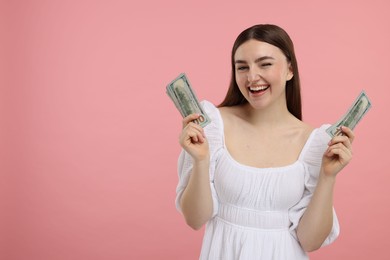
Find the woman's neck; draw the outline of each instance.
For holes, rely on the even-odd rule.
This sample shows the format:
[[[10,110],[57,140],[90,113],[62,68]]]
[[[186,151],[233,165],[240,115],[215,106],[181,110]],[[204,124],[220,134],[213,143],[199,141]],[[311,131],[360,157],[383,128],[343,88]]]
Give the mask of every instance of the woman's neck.
[[[242,116],[251,124],[257,127],[274,127],[283,126],[292,122],[295,118],[288,110],[286,104],[275,104],[271,106],[264,108],[254,108],[251,104],[247,103],[242,107],[242,112],[243,112]]]

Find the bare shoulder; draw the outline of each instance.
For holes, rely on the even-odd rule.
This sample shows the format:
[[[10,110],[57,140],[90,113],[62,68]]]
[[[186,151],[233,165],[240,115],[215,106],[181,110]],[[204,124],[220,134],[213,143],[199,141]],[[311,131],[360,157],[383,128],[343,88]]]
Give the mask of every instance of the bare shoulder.
[[[308,133],[310,134],[315,128],[307,123],[302,121],[298,120],[299,128],[301,128],[303,132]]]
[[[231,106],[219,107],[219,108],[221,115],[227,119],[244,119],[245,115],[245,110],[243,105],[234,105],[236,106]]]
[[[234,123],[240,116],[239,117],[240,111],[239,106],[232,106],[228,107],[226,106],[224,107],[220,107],[218,108],[225,124]]]
[[[296,119],[293,121],[295,121],[292,125],[291,130],[291,134],[297,137],[298,137],[300,143],[305,143],[315,128],[312,126],[300,120]]]
[[[221,114],[226,115],[228,115],[235,114],[237,110],[237,107],[235,106],[226,106],[222,107],[218,107],[219,110]]]

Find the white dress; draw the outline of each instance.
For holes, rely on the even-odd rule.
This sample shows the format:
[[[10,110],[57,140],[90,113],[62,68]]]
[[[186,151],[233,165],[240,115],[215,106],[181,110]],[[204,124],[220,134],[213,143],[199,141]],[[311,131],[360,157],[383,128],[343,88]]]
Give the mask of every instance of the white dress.
[[[325,130],[329,125],[323,125],[312,132],[302,150],[297,161],[287,166],[272,168],[256,168],[241,164],[232,158],[225,146],[224,139],[223,121],[218,109],[211,102],[203,101],[202,106],[212,121],[204,130],[209,143],[210,155],[210,182],[213,200],[213,217],[207,222],[201,252],[200,259],[219,259],[228,260],[245,259],[249,260],[308,259],[307,255],[301,247],[297,239],[296,230],[299,221],[308,205],[317,183],[322,157],[330,138]],[[188,182],[192,167],[192,160],[189,154],[182,150],[178,162],[179,181],[176,192],[176,207],[181,211],[179,201]],[[334,209],[333,211],[333,228],[322,246],[332,243],[337,237],[339,233],[339,225]]]

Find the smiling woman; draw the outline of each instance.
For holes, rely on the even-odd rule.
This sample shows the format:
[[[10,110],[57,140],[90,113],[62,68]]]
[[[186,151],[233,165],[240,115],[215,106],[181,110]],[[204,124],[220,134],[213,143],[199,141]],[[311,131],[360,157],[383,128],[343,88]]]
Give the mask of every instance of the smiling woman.
[[[183,128],[180,138],[180,143],[183,149],[179,159],[179,183],[177,189],[176,206],[183,214],[188,225],[196,230],[206,224],[206,229],[200,259],[308,259],[307,253],[333,242],[339,234],[339,225],[333,206],[333,192],[336,176],[351,159],[351,144],[354,138],[352,131],[344,126],[342,130],[345,135],[331,139],[324,130],[329,126],[323,125],[317,129],[301,121],[301,104],[299,74],[292,41],[286,32],[277,25],[253,25],[238,36],[232,50],[232,76],[230,86],[225,99],[218,108],[206,101],[202,103],[206,112],[212,121],[204,129],[192,121],[200,116],[193,114],[183,119]]]
[[[175,190],[178,180],[176,162],[181,146],[176,144],[181,124],[178,113],[165,93],[165,84],[182,71],[187,74],[200,100],[206,99],[217,105],[223,100],[229,85],[231,64],[229,52],[238,33],[253,24],[271,22],[282,26],[293,38],[301,76],[302,110],[304,121],[316,127],[325,122],[334,122],[346,111],[356,95],[364,88],[374,106],[356,129],[353,160],[337,179],[334,199],[342,234],[332,245],[308,254],[315,260],[336,259],[388,259],[390,224],[388,152],[390,123],[384,116],[390,109],[387,64],[390,59],[389,0],[362,1],[344,1],[265,1],[251,0],[237,1],[215,0],[184,1],[170,0],[160,1],[20,0],[0,2],[0,259],[59,260],[198,259],[204,229],[194,233],[184,222],[184,218],[174,207]],[[266,129],[254,128],[233,104],[217,108],[206,105],[213,117],[213,125],[204,129],[210,153],[219,165],[208,173],[214,183],[210,187],[220,219],[227,219],[237,209],[237,219],[229,219],[243,227],[242,208],[224,206],[230,196],[244,187],[240,199],[250,201],[257,190],[259,198],[268,192],[263,202],[256,200],[252,208],[267,208],[267,198],[291,203],[287,197],[302,186],[286,185],[285,174],[279,174],[283,195],[271,188],[275,177],[271,174],[266,189],[258,184],[266,173],[251,168],[274,165],[278,167],[292,162],[293,158],[281,162],[282,156],[266,157],[278,152],[291,152],[301,137],[300,147],[309,133],[300,135],[292,129],[278,132],[268,120]],[[219,248],[220,240],[227,244],[237,238],[226,231],[226,240],[214,235],[212,240]],[[223,158],[231,168],[237,167],[236,174],[223,174]],[[207,235],[222,221],[208,218]],[[286,94],[298,76],[292,59],[293,78],[286,83]],[[288,58],[285,48],[264,37],[261,41],[277,47]],[[228,98],[246,101],[236,85],[235,94]],[[268,145],[278,133],[285,143]],[[242,185],[251,181],[251,174],[255,182],[251,188]],[[194,173],[199,164],[189,159]],[[251,241],[255,231],[243,234]],[[261,83],[270,84],[269,95],[273,87],[266,77]],[[241,145],[248,153],[238,151],[235,145]],[[301,152],[307,156],[312,149],[304,148]],[[186,174],[181,172],[181,183],[185,184]],[[312,138],[306,147],[312,146],[317,138]],[[260,154],[262,147],[270,149],[267,153]],[[224,113],[222,128],[219,112]],[[312,178],[306,180],[311,191]],[[289,110],[298,118],[289,102]],[[241,175],[241,166],[249,173]],[[252,154],[259,159],[253,164]],[[231,225],[223,225],[223,232]]]

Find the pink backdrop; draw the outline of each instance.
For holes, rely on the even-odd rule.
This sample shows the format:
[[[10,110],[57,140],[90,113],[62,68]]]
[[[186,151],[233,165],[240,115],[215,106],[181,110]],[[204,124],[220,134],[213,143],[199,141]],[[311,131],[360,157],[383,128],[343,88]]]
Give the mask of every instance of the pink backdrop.
[[[197,259],[203,232],[191,231],[173,205],[177,180],[176,163],[180,148],[177,141],[181,125],[180,115],[165,94],[165,85],[181,72],[186,72],[199,97],[219,104],[225,94],[230,74],[230,49],[237,34],[249,26],[259,23],[276,23],[287,30],[295,42],[303,85],[304,119],[315,126],[336,121],[346,111],[361,89],[365,89],[374,104],[372,109],[357,128],[353,162],[339,175],[335,197],[335,204],[341,225],[341,235],[333,245],[311,254],[312,259],[389,259],[390,205],[389,137],[389,116],[390,6],[388,0],[350,1],[192,1],[88,1],[19,0],[0,2],[0,120],[0,159],[0,259],[10,260],[153,259]]]

